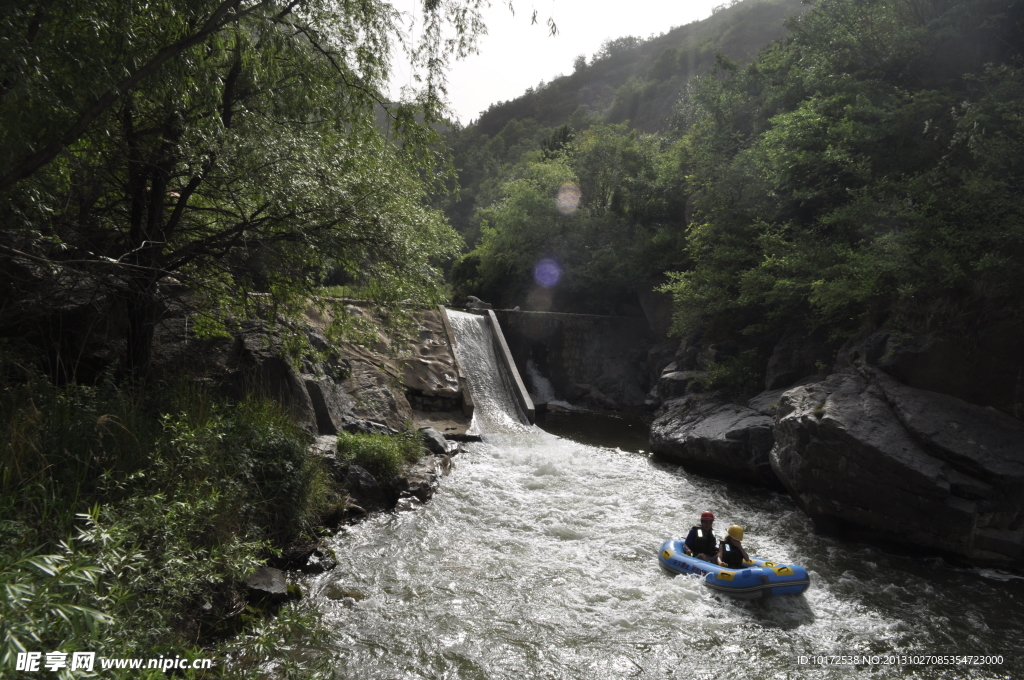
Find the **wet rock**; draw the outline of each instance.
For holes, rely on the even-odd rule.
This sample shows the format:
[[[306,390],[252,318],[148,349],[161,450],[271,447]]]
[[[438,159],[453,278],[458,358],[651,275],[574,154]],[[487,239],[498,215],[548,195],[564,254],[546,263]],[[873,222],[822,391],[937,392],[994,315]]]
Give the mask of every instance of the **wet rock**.
[[[728,478],[737,479],[774,488],[781,488],[771,466],[769,455],[773,445],[772,418],[744,406],[722,402],[702,396],[692,395],[666,403],[664,412],[651,424],[650,439],[652,450],[658,457],[685,465],[689,468]]]
[[[1014,561],[1021,555],[1024,514],[1024,430],[1021,423],[998,412],[971,405],[957,398],[907,387],[871,366],[860,369],[848,368],[821,381],[788,390],[780,399],[775,429],[776,445],[770,457],[776,474],[804,510],[820,525],[848,529],[878,540],[956,554],[983,561]]]
[[[428,450],[434,455],[445,455],[450,454],[457,449],[457,444],[453,442],[449,442],[442,434],[432,427],[420,427],[419,431]]]
[[[406,512],[415,510],[423,506],[423,502],[416,497],[410,496],[403,497],[398,500],[395,506],[395,512]]]
[[[400,497],[414,497],[422,503],[433,497],[439,487],[440,479],[446,472],[444,464],[442,460],[446,459],[450,470],[450,458],[430,456],[424,458],[410,466],[408,470],[394,482],[397,491]]]
[[[337,562],[329,551],[325,551],[318,548],[309,555],[305,562],[299,569],[303,573],[312,575],[326,572],[332,570],[337,566]]]
[[[357,465],[349,465],[347,469],[346,484],[350,493],[356,501],[364,505],[388,506],[388,497],[384,490],[374,477],[365,469]]]

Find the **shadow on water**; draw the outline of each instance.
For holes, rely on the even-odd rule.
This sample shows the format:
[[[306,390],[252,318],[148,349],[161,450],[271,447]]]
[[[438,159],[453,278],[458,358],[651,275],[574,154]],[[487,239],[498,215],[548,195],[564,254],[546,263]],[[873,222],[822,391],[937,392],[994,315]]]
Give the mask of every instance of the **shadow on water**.
[[[649,448],[649,427],[641,419],[625,416],[601,414],[582,411],[538,412],[537,426],[549,433],[582,444],[604,448],[614,448],[633,453],[647,453]]]

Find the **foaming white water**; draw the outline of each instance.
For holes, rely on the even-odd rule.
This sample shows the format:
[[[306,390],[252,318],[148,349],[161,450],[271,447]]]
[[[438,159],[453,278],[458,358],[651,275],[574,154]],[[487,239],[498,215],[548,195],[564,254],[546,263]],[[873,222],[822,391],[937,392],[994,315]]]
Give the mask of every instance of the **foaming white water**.
[[[544,404],[558,406],[566,410],[577,410],[577,407],[563,400],[556,399],[554,389],[551,383],[540,371],[531,358],[527,363],[527,370],[533,390],[530,395],[535,404]]]
[[[689,476],[679,469],[657,465],[644,456],[574,443],[536,430],[494,434],[457,458],[458,466],[431,502],[416,512],[374,517],[334,544],[340,566],[310,584],[337,635],[333,652],[341,678],[536,678],[709,677],[739,669],[756,678],[846,677],[834,668],[823,675],[797,664],[798,655],[866,654],[1013,653],[1024,617],[1013,603],[1024,590],[1002,591],[937,562],[923,564],[814,536],[808,522],[787,497]],[[671,576],[660,570],[655,552],[664,538],[682,535],[708,507],[717,512],[718,525],[743,524],[753,553],[806,565],[813,575],[808,594],[741,603],[712,593],[695,577]],[[967,677],[961,674],[920,667],[918,677]],[[900,668],[876,666],[870,677],[898,677]],[[1006,677],[983,669],[974,669],[970,677]]]

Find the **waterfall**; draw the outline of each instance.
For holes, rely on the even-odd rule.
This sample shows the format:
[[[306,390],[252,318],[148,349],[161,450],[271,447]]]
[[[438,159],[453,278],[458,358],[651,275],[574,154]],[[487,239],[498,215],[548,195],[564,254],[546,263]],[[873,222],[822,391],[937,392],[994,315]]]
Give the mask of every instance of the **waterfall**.
[[[456,341],[455,353],[466,375],[474,401],[475,409],[471,430],[486,434],[524,431],[532,428],[513,393],[511,377],[507,375],[495,352],[495,341],[488,317],[480,315],[447,310]]]

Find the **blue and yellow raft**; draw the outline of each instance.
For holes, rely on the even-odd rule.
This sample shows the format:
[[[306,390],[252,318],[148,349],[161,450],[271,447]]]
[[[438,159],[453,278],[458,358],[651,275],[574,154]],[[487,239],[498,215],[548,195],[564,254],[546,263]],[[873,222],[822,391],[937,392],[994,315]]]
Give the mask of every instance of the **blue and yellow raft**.
[[[713,590],[741,599],[756,599],[782,594],[798,594],[806,591],[810,584],[809,575],[804,567],[792,564],[781,564],[754,557],[744,561],[745,569],[731,569],[685,555],[683,541],[670,539],[663,543],[660,550],[659,561],[663,568],[674,573],[704,575],[704,584]]]

